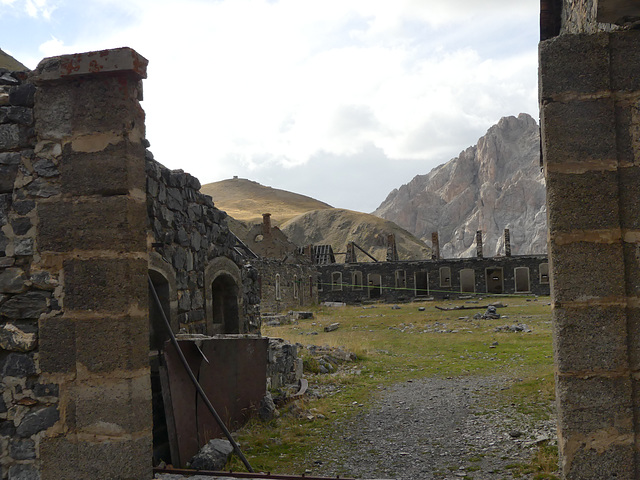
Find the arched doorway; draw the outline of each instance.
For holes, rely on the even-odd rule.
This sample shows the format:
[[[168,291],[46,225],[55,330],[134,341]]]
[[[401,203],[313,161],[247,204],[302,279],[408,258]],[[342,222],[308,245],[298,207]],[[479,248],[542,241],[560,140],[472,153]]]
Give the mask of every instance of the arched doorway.
[[[238,304],[238,286],[235,281],[230,275],[224,273],[217,276],[213,281],[211,285],[212,299],[212,320],[214,324],[218,324],[223,326],[223,333],[228,334],[240,333],[239,309]]]

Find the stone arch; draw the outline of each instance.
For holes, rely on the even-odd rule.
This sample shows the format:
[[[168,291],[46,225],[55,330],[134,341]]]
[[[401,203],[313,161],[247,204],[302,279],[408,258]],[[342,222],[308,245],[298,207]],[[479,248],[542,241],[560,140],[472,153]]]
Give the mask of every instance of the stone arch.
[[[208,264],[205,270],[205,302],[207,326],[207,333],[211,335],[225,333],[225,334],[244,333],[242,289],[242,277],[240,269],[233,261],[225,257],[217,257]]]
[[[170,324],[173,332],[177,333],[179,329],[177,287],[175,273],[172,267],[156,252],[149,252],[148,272]],[[164,322],[150,293],[149,296],[149,310],[150,344],[151,348],[157,345],[161,338],[168,339],[169,337],[166,332],[162,333],[165,328]]]

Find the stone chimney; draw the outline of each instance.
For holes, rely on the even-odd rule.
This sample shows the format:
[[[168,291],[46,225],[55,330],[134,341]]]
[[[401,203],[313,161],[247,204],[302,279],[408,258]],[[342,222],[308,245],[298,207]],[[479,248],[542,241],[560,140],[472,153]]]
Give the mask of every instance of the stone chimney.
[[[507,257],[511,257],[510,233],[509,228],[505,228],[504,231],[504,236],[505,256]]]
[[[346,252],[346,256],[345,263],[357,263],[357,259],[356,255],[355,246],[354,242],[348,242],[346,248],[347,248]]]
[[[399,260],[395,239],[395,235],[390,233],[387,237],[387,251],[386,260],[390,262],[394,262]]]
[[[483,258],[483,253],[482,236],[482,232],[483,231],[479,230],[476,233],[476,239],[477,257],[479,258]]]
[[[438,260],[440,259],[440,255],[439,240],[438,232],[432,232],[432,259],[434,260]]]
[[[263,213],[263,217],[262,232],[263,236],[267,236],[270,235],[271,231],[271,219],[270,221],[271,214],[269,213]]]

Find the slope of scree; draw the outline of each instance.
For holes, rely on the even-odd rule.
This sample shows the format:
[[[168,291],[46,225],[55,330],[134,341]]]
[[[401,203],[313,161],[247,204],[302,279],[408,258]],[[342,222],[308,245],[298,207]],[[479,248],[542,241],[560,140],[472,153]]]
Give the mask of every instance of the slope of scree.
[[[382,218],[390,219],[430,244],[432,231],[439,231],[441,255],[445,257],[463,257],[475,255],[475,235],[477,230],[483,230],[484,256],[504,254],[503,229],[510,228],[512,251],[514,255],[546,252],[546,221],[545,186],[540,166],[539,141],[539,129],[534,119],[526,114],[520,114],[517,118],[512,116],[503,118],[480,139],[477,144],[461,152],[459,156],[423,175],[415,176],[411,182],[392,191],[373,214]]]

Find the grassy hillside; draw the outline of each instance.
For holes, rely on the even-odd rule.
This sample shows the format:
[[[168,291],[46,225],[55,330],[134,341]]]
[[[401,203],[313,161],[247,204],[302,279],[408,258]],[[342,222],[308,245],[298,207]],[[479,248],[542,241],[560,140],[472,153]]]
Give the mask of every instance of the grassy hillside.
[[[0,49],[0,68],[5,68],[11,71],[24,71],[29,70],[28,68],[11,56],[5,52]]]
[[[262,222],[262,213],[271,213],[272,226],[277,226],[290,219],[310,210],[333,208],[327,204],[306,196],[265,186],[251,180],[235,178],[203,185],[200,191],[212,197],[217,207],[225,211],[233,218],[250,224]]]
[[[388,234],[395,234],[398,253],[401,260],[415,260],[429,258],[431,254],[431,250],[425,243],[392,222],[369,214],[342,209],[323,209],[304,213],[284,223],[281,228],[293,243],[300,245],[311,244],[328,244],[332,245],[334,252],[346,252],[346,243],[353,241],[380,261],[386,260],[386,242]],[[371,261],[361,252],[357,251],[358,261]],[[339,256],[337,262],[344,262],[344,256]]]

